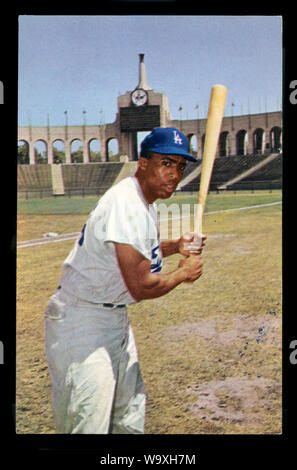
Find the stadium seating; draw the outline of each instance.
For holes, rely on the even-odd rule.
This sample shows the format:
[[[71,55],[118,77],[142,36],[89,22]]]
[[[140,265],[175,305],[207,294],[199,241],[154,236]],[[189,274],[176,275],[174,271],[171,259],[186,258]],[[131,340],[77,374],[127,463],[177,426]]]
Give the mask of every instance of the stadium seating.
[[[212,177],[210,184],[210,190],[217,190],[219,186],[227,183],[237,176],[242,174],[243,178],[231,185],[226,189],[255,188],[256,182],[258,187],[271,187],[272,182],[278,185],[274,187],[282,187],[282,153],[275,158],[244,178],[244,173],[266,159],[268,155],[255,155],[220,157],[215,159]],[[98,163],[91,163],[61,164],[62,175],[65,195],[103,194],[115,181],[118,181],[125,172],[121,171],[125,164],[122,162],[102,162]],[[51,167],[51,165],[43,164],[29,165],[26,164],[17,166],[18,190],[18,197],[42,197],[54,195]],[[189,191],[196,190],[199,185],[200,178],[200,174],[180,188],[184,191]],[[196,163],[188,162],[182,179],[186,179],[202,162],[201,159]]]
[[[230,189],[236,190],[239,189],[263,189],[267,188],[274,189],[282,189],[282,167],[283,165],[282,154],[279,154],[275,159],[269,162],[264,166],[245,178],[244,178],[239,182],[234,184]]]
[[[83,189],[89,193],[93,190],[97,190],[96,193],[101,193],[111,186],[113,182],[121,170],[123,163],[117,162],[106,162],[102,163],[76,164],[62,164],[62,170],[65,192],[74,191]]]
[[[39,195],[42,190],[43,195],[50,194],[52,189],[52,185],[51,170],[50,165],[42,164],[36,165],[18,165],[17,170],[17,174],[18,192],[29,192],[33,194],[35,193],[39,193]]]
[[[107,188],[111,186],[119,174],[124,163],[118,162],[99,162],[101,163],[73,164],[63,164],[61,165],[65,194],[102,194]],[[17,169],[18,187],[19,196],[34,197],[43,197],[53,194],[53,185],[51,169],[51,165],[39,165],[18,165]]]
[[[264,161],[267,155],[246,155],[244,156],[239,156],[219,157],[215,159],[212,176],[210,184],[210,190],[215,190],[219,186],[227,182],[238,175],[242,174],[249,169]],[[196,190],[200,180],[200,175],[199,175],[181,189],[184,191]],[[273,167],[273,162],[271,162],[272,167],[275,168],[275,171],[280,177],[281,173],[281,167],[276,163]],[[258,172],[264,171],[265,166]],[[269,170],[266,174],[269,175]],[[268,176],[267,182],[269,178]],[[281,162],[281,156],[280,159]]]
[[[263,167],[256,171],[252,174],[246,178],[246,180],[251,181],[274,181],[279,180],[282,176],[282,154],[279,154],[275,159],[268,163]]]

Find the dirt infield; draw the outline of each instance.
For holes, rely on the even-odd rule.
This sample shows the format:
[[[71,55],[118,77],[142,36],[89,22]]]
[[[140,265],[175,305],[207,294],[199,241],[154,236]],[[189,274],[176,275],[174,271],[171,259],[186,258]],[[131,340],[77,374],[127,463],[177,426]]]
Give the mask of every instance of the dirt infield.
[[[129,313],[137,344],[147,396],[146,434],[277,434],[282,432],[282,347],[281,222],[281,205],[275,205],[239,212],[214,213],[205,218],[205,231],[208,237],[203,255],[204,265],[202,278],[192,285],[182,284],[164,297],[143,302],[129,307]],[[54,434],[51,406],[51,389],[44,351],[43,316],[49,297],[56,287],[61,273],[61,264],[73,245],[73,239],[61,242],[19,249],[17,263],[17,373],[16,396],[16,432],[22,434]],[[85,220],[85,214],[68,215],[19,215],[19,241],[42,237],[42,233],[55,232],[62,234],[79,232]],[[173,269],[177,264],[179,255],[164,259],[164,271]]]

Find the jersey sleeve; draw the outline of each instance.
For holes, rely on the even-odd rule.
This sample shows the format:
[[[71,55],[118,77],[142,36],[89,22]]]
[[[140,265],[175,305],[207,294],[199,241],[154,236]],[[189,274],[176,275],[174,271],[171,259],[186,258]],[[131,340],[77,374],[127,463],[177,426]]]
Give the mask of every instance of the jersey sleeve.
[[[154,218],[148,209],[143,204],[138,201],[134,201],[120,194],[115,194],[101,206],[98,215],[94,232],[96,237],[105,243],[113,242],[118,243],[128,244],[132,246],[146,258],[151,260],[151,253],[154,240],[156,236],[156,228]]]

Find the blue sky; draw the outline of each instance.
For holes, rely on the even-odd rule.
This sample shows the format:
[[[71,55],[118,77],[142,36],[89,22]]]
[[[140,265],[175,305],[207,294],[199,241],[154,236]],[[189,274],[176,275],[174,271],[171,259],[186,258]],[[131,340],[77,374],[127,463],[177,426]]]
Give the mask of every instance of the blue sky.
[[[68,125],[79,125],[83,123],[83,110],[88,125],[115,122],[118,95],[134,89],[138,83],[138,54],[143,52],[148,84],[157,92],[165,93],[168,97],[170,111],[173,119],[197,119],[195,106],[199,104],[199,117],[206,117],[211,87],[217,83],[226,84],[228,91],[225,115],[248,114],[248,103],[251,113],[280,110],[282,101],[282,18],[277,16],[136,16],[46,16],[20,15],[19,20],[19,89],[18,122],[20,126],[28,126],[29,119],[33,126],[47,126],[47,114],[51,125],[65,125],[64,111],[68,111]],[[235,104],[231,112],[231,103]],[[182,112],[177,111],[182,106]]]

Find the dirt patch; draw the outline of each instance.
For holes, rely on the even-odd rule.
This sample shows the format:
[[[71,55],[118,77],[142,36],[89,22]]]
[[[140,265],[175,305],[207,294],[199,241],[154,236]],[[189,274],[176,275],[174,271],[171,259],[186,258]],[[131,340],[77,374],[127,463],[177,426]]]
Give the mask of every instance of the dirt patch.
[[[275,317],[275,312],[268,312],[268,314],[260,316],[255,317],[244,315],[240,315],[223,323],[221,318],[219,323],[216,319],[201,319],[192,323],[185,323],[181,325],[169,327],[163,330],[163,337],[170,341],[174,341],[186,335],[190,335],[199,336],[208,340],[221,344],[227,345],[238,339],[241,340],[260,342],[269,342],[274,344],[279,341],[280,337],[279,332],[280,319]]]
[[[264,378],[246,379],[242,377],[232,377],[222,381],[215,381],[204,383],[200,385],[188,386],[188,393],[196,395],[197,401],[188,405],[188,410],[195,414],[198,418],[214,421],[223,421],[233,423],[258,424],[263,418],[260,412],[258,413],[259,408],[266,409],[268,413],[275,405],[274,401],[279,399],[281,388],[281,384]]]

